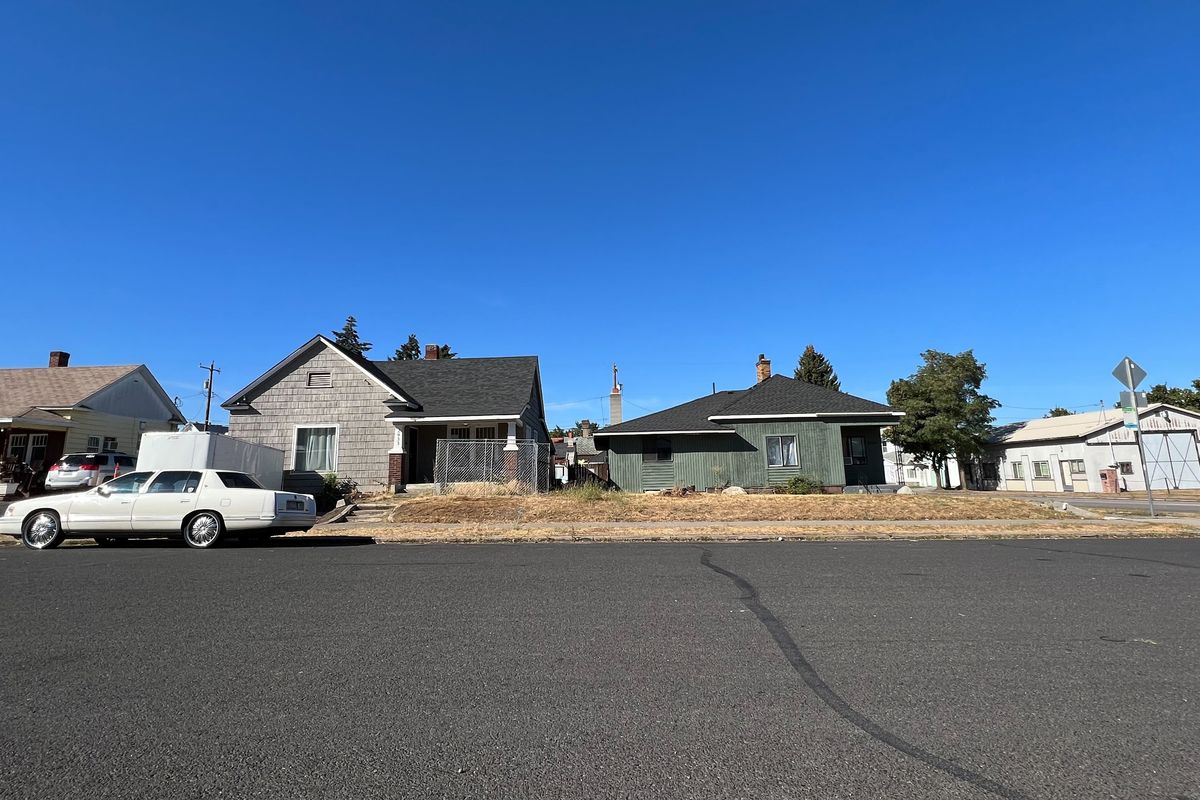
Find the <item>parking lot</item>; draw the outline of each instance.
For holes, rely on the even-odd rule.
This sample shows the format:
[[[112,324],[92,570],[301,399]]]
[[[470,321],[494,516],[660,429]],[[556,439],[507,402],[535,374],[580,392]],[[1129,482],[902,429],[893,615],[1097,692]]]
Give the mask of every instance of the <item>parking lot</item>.
[[[0,598],[5,608],[0,667],[0,795],[7,797],[366,797],[433,796],[963,798],[1200,797],[1200,671],[1198,667],[1200,541],[745,543],[738,544],[326,546],[286,541],[200,552],[162,541],[118,549],[0,550]]]

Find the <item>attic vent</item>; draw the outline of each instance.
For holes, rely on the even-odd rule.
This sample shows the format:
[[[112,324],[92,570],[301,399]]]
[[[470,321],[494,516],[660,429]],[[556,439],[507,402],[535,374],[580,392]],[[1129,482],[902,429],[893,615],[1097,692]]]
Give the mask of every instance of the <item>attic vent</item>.
[[[309,372],[307,375],[307,388],[330,388],[332,385],[332,377],[330,372]]]

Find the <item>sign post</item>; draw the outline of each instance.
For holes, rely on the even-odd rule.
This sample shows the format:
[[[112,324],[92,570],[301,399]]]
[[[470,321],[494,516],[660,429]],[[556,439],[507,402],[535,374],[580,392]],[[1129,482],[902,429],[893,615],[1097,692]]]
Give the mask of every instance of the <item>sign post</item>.
[[[1148,374],[1127,355],[1114,369],[1112,374],[1128,389],[1129,408],[1123,408],[1126,420],[1125,427],[1134,429],[1146,487],[1150,518],[1155,518],[1155,512],[1151,486],[1150,475],[1147,468],[1141,432],[1139,406],[1136,388]]]

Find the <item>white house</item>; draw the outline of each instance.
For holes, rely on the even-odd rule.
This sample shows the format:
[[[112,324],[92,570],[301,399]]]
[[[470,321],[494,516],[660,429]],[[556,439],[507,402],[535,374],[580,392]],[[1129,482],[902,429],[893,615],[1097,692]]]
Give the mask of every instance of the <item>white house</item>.
[[[926,463],[919,462],[909,453],[896,446],[896,444],[885,439],[882,443],[886,484],[915,487],[938,488],[938,472]],[[961,480],[957,459],[953,455],[946,461],[950,474],[950,483],[946,488],[960,488]]]
[[[1163,404],[1153,404],[1139,412],[1146,460],[1144,470],[1133,429],[1125,427],[1122,412],[1113,409],[1021,422],[997,428],[984,459],[985,467],[992,466],[998,490],[1043,492],[1101,491],[1101,469],[1116,468],[1122,490],[1144,490],[1147,473],[1152,488],[1169,490],[1200,487],[1200,412]]]

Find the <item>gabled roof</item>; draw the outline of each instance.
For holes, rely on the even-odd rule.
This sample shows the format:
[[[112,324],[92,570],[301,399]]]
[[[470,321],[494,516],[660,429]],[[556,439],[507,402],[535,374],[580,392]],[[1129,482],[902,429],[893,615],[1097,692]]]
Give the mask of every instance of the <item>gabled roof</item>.
[[[114,366],[43,367],[0,369],[0,417],[6,418],[23,415],[32,408],[74,408],[122,378],[139,369],[140,365]]]
[[[395,398],[404,408],[393,413],[390,417],[416,417],[519,416],[536,399],[540,406],[540,396],[534,397],[539,383],[537,356],[477,358],[423,359],[399,361],[373,361],[348,352],[323,335],[317,335],[287,356],[246,387],[235,393],[222,407],[232,409],[243,405],[247,397],[278,374],[287,370],[314,347],[323,346],[339,354]],[[539,406],[539,417],[544,416]]]
[[[538,360],[535,355],[510,357],[427,359],[370,362],[386,377],[404,390],[419,406],[422,415],[437,417],[501,415],[505,416],[520,415],[533,400],[533,391],[538,378]]]
[[[776,375],[748,389],[717,392],[680,405],[599,430],[595,436],[644,433],[729,433],[734,431],[726,423],[741,419],[780,419],[805,417],[872,415],[900,416],[900,412],[888,406],[834,390],[810,384],[780,375]]]
[[[988,438],[991,444],[1016,444],[1028,442],[1086,438],[1095,433],[1123,424],[1123,413],[1118,409],[1106,409],[1097,411],[1021,421],[994,428]],[[1187,415],[1200,416],[1196,411],[1159,403],[1140,410],[1139,416],[1144,418],[1166,409]]]

